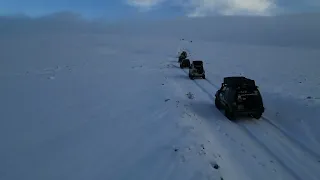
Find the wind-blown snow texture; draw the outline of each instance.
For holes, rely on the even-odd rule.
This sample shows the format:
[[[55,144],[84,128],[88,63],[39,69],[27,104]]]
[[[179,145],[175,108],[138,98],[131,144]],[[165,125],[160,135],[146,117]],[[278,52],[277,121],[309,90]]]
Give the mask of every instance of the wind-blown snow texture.
[[[134,27],[129,24],[104,24],[97,22],[85,22],[81,20],[33,19],[22,19],[0,18],[0,143],[0,179],[7,180],[29,179],[36,180],[89,180],[101,179],[180,180],[222,179],[229,180],[281,180],[320,180],[320,135],[319,131],[320,101],[320,43],[318,14],[280,17],[223,17],[144,23],[139,21]],[[244,119],[236,123],[230,122],[214,106],[214,94],[221,83],[224,76],[243,75],[255,79],[262,93],[266,111],[261,120]],[[182,49],[187,49],[191,54],[191,60],[204,60],[207,80],[189,80],[186,71],[178,68],[176,55]]]

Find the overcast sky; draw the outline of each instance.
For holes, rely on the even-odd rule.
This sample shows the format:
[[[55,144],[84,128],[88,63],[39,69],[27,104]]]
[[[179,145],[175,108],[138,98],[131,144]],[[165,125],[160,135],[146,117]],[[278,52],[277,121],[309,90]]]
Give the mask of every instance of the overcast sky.
[[[31,16],[40,16],[61,11],[70,11],[82,14],[83,16],[90,17],[121,18],[138,16],[153,17],[195,16],[206,16],[218,14],[227,15],[249,14],[254,15],[272,15],[280,13],[313,12],[320,12],[320,0],[0,0],[0,15],[24,14]]]

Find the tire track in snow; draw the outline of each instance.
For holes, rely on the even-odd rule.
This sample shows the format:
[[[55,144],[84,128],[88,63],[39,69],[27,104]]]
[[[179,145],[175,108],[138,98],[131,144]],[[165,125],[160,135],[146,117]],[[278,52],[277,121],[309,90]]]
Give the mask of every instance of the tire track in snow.
[[[252,139],[257,143],[259,144],[259,146],[263,147],[264,150],[276,159],[279,164],[297,180],[302,180],[304,179],[302,176],[302,178],[298,175],[296,174],[294,170],[289,167],[274,153],[270,150],[266,144],[265,144],[260,140],[250,131],[246,127],[241,124],[239,124],[242,130]]]
[[[294,144],[300,148],[300,149],[305,151],[310,155],[316,159],[318,162],[320,159],[320,155],[315,152],[302,143],[298,140],[293,137],[280,127],[275,124],[268,118],[264,116],[262,116],[261,119],[265,120],[266,124],[267,123],[274,129],[280,133],[293,144]],[[218,89],[220,88],[218,87],[208,79],[206,79],[209,84]],[[256,119],[253,119],[253,122],[258,125],[258,124],[261,125],[254,120]]]
[[[197,150],[193,153],[197,153],[195,155],[206,159],[207,162],[210,170],[210,174],[209,172],[205,173],[208,180],[209,179],[223,179],[224,175],[221,172],[219,168],[215,168],[212,164],[218,164],[217,159],[217,158],[221,158],[220,154],[219,157],[213,155],[211,158],[212,153],[212,149],[205,147],[207,148],[204,147],[206,143],[211,141],[205,140],[203,140],[202,143],[198,143],[198,142],[193,145],[188,147],[191,152],[192,151]],[[195,130],[196,132],[197,127],[202,124],[201,120],[197,118],[197,117],[194,112],[190,114],[190,112],[189,108],[190,104],[186,103],[180,107],[183,113],[181,117],[181,118],[186,119],[188,119],[188,121],[183,121],[183,125],[179,123],[178,122],[179,127],[181,127],[185,129],[190,133],[194,133]],[[186,98],[185,95],[185,88],[181,88],[180,83],[177,83],[176,80],[171,80],[174,85],[176,85],[175,89],[179,92],[178,94],[182,99]],[[177,61],[174,61],[169,58],[171,63],[169,63],[169,67],[172,68],[181,68],[172,63]],[[197,84],[198,84],[198,87],[201,88],[201,92],[203,92],[207,90],[204,88],[199,84],[195,81],[192,81]],[[206,92],[206,93],[210,99],[213,98],[212,93],[208,92]],[[217,175],[220,177],[213,178],[216,177],[212,175],[212,173]],[[192,86],[192,82],[190,85]],[[198,178],[199,180],[199,177],[195,177]],[[192,146],[191,150],[190,149]]]
[[[193,80],[191,81],[194,82],[203,92],[207,94],[210,99],[214,99],[214,96],[199,84],[197,81]],[[181,69],[183,73],[184,72],[188,77],[188,72],[184,71],[184,69]],[[181,68],[173,64],[171,65],[173,66],[180,69]]]
[[[283,168],[297,180],[300,180],[305,179],[294,172],[296,171],[292,169],[288,166],[274,153],[273,152],[267,145],[257,138],[255,136],[251,131],[249,131],[247,127],[246,127],[242,124],[239,125],[240,129],[258,144],[269,154],[276,159]],[[293,138],[286,133],[280,128],[274,124],[268,119],[266,117],[262,116],[262,120],[263,119],[272,126],[279,132],[283,134],[288,140],[294,144],[299,146],[300,148],[301,149],[306,151],[312,156],[317,158],[318,159],[319,155],[308,148],[302,144],[297,140]],[[207,94],[210,99],[214,99],[214,96],[210,93],[196,81],[192,80],[203,92]],[[219,89],[219,87],[206,78],[205,81],[216,89]],[[188,76],[188,72],[187,72],[174,64],[171,65],[181,70]]]
[[[309,148],[298,140],[292,137],[293,136],[289,134],[284,130],[280,127],[275,124],[268,118],[264,116],[260,117],[267,123],[275,129],[280,132],[288,139],[293,143],[299,146],[299,147],[307,152],[314,157],[319,161],[320,159],[320,155]]]
[[[310,179],[318,180],[318,177],[320,177],[319,171],[319,163],[312,155],[308,153],[302,148],[296,148],[296,143],[287,138],[284,134],[273,127],[266,121],[252,121],[256,123],[242,123],[239,125],[247,131],[247,133],[251,134],[257,139],[265,145],[267,145],[267,148],[274,153],[278,154],[279,153],[282,160],[281,165],[283,161],[288,167],[293,166],[296,173],[298,175],[303,179]],[[253,125],[253,128],[250,128],[250,125]]]
[[[203,79],[206,81],[211,85],[217,89],[219,89],[221,88],[210,81],[210,80],[206,78],[207,79]]]
[[[276,159],[283,168],[297,180],[303,180],[303,178],[301,178],[296,174],[294,170],[289,167],[274,153],[262,142],[251,133],[246,127],[241,124],[239,125],[240,129],[252,139],[269,154]],[[196,81],[194,80],[192,80],[201,90],[209,96],[209,98],[215,99],[214,98],[214,96],[212,95]],[[181,69],[187,76],[188,74],[185,70]],[[208,84],[212,85],[213,83],[209,82],[211,81],[209,80],[206,81],[211,83]],[[178,68],[181,68],[177,66],[175,66]],[[218,86],[213,86],[216,87]]]
[[[320,155],[309,148],[298,140],[293,137],[290,135],[284,130],[280,127],[275,124],[268,118],[264,116],[260,117],[263,119],[275,129],[277,129],[277,131],[279,131],[291,142],[299,147],[303,150],[307,152],[312,156],[319,161],[320,159]],[[204,88],[197,82],[193,80],[193,81],[199,88],[209,96],[209,98],[214,99],[215,97]],[[219,86],[218,86],[213,83],[208,79],[206,78],[207,79],[203,79],[207,82],[212,86],[217,89],[219,89]],[[186,75],[188,75],[188,71],[187,73],[184,69],[182,69],[178,66],[171,64],[177,68],[181,69]]]
[[[200,84],[199,81],[197,81],[193,80],[193,84],[194,82],[198,88],[207,95],[208,95],[209,98],[212,99],[214,98],[214,94],[213,96],[211,92],[210,94],[203,86],[203,85]],[[170,65],[173,67],[175,67],[180,69],[181,68],[173,64]],[[184,69],[181,69],[184,73],[188,75],[188,72],[183,70]],[[292,171],[288,171],[287,175],[288,174],[292,174]],[[302,180],[299,178],[293,178],[296,180]],[[283,170],[286,171],[288,170],[282,167]],[[244,135],[244,136],[248,136],[245,132]],[[242,132],[241,129],[241,128],[239,129],[240,131],[238,132]],[[268,155],[271,157],[273,157],[273,155]],[[279,164],[280,166],[281,168],[281,164]],[[232,123],[231,121],[230,124]],[[250,137],[249,139],[251,139]],[[275,157],[274,159],[276,159]],[[200,123],[201,125],[201,122]]]

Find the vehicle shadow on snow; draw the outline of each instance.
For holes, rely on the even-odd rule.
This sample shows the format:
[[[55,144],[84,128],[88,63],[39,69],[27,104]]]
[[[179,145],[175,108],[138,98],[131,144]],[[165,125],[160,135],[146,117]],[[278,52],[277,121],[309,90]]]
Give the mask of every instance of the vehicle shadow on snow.
[[[212,103],[208,102],[198,101],[194,101],[187,107],[199,116],[206,119],[213,120],[230,121],[229,118],[228,120],[224,114],[224,110],[218,110],[215,105],[214,102],[214,100]],[[250,116],[240,115],[239,115],[236,120],[233,121],[233,123],[254,123],[254,121]]]
[[[214,102],[204,101],[200,101],[194,100],[187,106],[188,108],[189,109],[195,113],[196,115],[205,119],[212,120],[229,120],[227,119],[226,119],[223,113],[224,113],[223,111],[219,111],[215,106]]]

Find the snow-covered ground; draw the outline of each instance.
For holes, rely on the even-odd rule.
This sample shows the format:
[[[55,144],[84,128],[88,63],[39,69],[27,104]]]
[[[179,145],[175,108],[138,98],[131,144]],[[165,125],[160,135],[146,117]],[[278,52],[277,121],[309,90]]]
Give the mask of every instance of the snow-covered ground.
[[[0,120],[0,180],[40,179],[83,180],[104,179],[125,180],[130,179],[151,180],[208,180],[271,180],[320,180],[320,70],[320,43],[318,15],[296,16],[265,18],[233,17],[167,21],[138,24],[132,28],[129,24],[114,24],[86,23],[79,20],[58,21],[49,18],[36,20],[0,18]],[[255,79],[263,96],[266,110],[261,120],[242,119],[236,123],[228,121],[214,106],[214,94],[226,75],[243,75]],[[200,59],[204,61],[207,79],[190,81],[186,71],[178,68],[176,55],[183,47],[191,53],[191,60]]]

